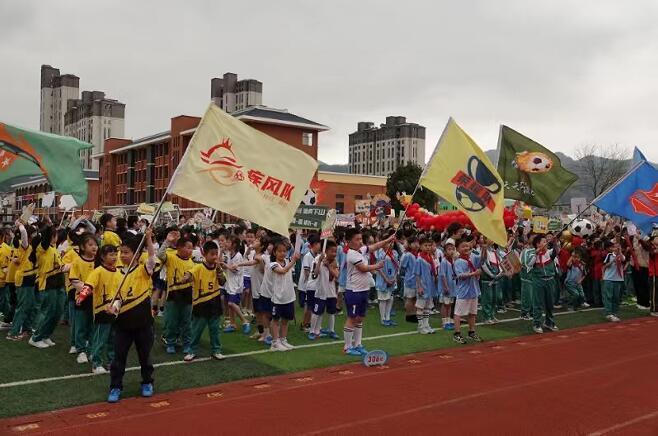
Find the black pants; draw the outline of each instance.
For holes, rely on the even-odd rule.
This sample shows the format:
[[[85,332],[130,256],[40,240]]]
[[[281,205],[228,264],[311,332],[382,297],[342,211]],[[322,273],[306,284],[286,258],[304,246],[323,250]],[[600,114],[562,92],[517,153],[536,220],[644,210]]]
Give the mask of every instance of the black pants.
[[[645,307],[649,307],[649,296],[650,292],[648,267],[641,267],[638,269],[633,271],[633,282],[636,294],[637,300],[637,304]]]
[[[658,312],[658,277],[653,276],[649,278],[651,288],[650,292],[649,301],[650,312],[655,313],[653,312]]]
[[[110,372],[111,380],[110,389],[116,388],[121,389],[123,388],[122,382],[125,371],[128,352],[133,342],[134,342],[141,368],[142,384],[154,383],[152,376],[154,369],[150,357],[150,352],[154,342],[154,334],[153,325],[149,325],[135,329],[125,329],[117,327],[115,331],[114,346],[114,350],[115,354],[110,367]]]
[[[9,323],[13,322],[13,320],[17,303],[17,294],[15,285],[13,284],[7,284],[8,290],[9,305],[9,309],[8,313],[4,317],[4,322]]]

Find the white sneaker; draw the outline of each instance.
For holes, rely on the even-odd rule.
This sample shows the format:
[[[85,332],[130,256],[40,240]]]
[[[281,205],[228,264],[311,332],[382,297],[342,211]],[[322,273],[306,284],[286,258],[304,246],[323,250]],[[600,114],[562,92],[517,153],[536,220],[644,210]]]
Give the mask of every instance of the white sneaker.
[[[616,322],[620,322],[621,320],[620,318],[615,315],[612,315],[612,317],[611,321]]]
[[[281,342],[277,340],[278,341],[273,342],[271,347],[270,350],[271,351],[288,351],[288,350]]]
[[[295,348],[294,346],[289,343],[288,344],[287,338],[283,338],[281,342],[281,343],[287,350],[291,350]]]
[[[78,352],[75,346],[71,346],[68,353],[71,354],[78,354]]]
[[[428,334],[434,334],[436,332],[435,329],[432,328],[428,325],[429,326],[425,326],[425,330],[426,330]]]
[[[488,319],[484,321],[484,324],[488,325],[492,325],[496,323],[493,319]]]
[[[614,315],[607,315],[606,318],[608,321],[613,322],[617,322],[620,320]]]
[[[226,358],[225,357],[223,354],[219,353],[215,353],[210,356],[214,359],[218,360],[222,360]]]
[[[658,312],[650,312],[650,316],[657,317],[658,317]]]
[[[105,374],[108,372],[103,366],[99,366],[92,369],[92,373],[97,374]]]
[[[50,347],[43,341],[35,341],[34,342],[33,337],[31,337],[28,342],[28,344],[37,348],[41,348],[41,349]]]
[[[538,334],[543,334],[544,331],[543,330],[541,327],[533,327],[533,331]]]
[[[430,332],[424,327],[420,328],[419,327],[418,332],[419,334],[424,335],[430,334]]]
[[[639,304],[637,304],[636,307],[641,310],[648,310],[649,308],[650,307],[643,306]]]
[[[88,363],[88,358],[86,354],[87,353],[82,352],[80,353],[79,353],[76,359],[77,363],[81,364],[86,363]]]
[[[590,306],[591,305],[586,302],[583,302],[581,306],[584,308],[589,308]]]
[[[50,346],[54,346],[56,345],[54,341],[53,341],[49,338],[45,338],[47,339],[43,339],[43,341],[46,345],[50,347]]]
[[[183,360],[186,362],[190,362],[194,360],[196,356],[195,355],[190,353],[185,355]]]

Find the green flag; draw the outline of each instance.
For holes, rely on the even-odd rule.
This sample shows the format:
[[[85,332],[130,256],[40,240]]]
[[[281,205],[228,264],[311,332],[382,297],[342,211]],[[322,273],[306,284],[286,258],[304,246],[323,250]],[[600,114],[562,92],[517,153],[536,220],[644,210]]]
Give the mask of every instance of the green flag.
[[[81,205],[86,201],[88,192],[87,185],[81,166],[80,151],[94,147],[92,145],[74,138],[62,136],[20,128],[0,122],[0,190],[5,190],[25,176],[44,176],[55,191],[64,194],[71,194],[77,205]]]
[[[559,158],[549,150],[540,144],[504,125],[500,128],[498,171],[504,183],[504,189],[505,198],[521,200],[530,205],[545,208],[551,208],[571,184],[572,185],[579,177],[563,168]]]

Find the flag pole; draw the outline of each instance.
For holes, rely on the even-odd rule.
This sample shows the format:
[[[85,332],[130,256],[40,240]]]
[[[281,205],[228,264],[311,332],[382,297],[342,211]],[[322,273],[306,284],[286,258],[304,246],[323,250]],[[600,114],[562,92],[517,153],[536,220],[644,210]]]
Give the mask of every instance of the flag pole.
[[[180,169],[188,157],[190,146],[193,142],[197,134],[200,129],[204,119],[202,118],[183,155],[175,170],[163,195],[159,202],[152,219],[146,230],[152,229],[160,214],[167,195],[169,194],[174,181]],[[146,231],[142,236],[139,244],[128,266],[126,275],[124,274],[115,294],[107,307],[111,307],[120,295],[120,291],[125,283],[128,274],[135,265],[136,260],[138,259],[144,246],[146,234]]]

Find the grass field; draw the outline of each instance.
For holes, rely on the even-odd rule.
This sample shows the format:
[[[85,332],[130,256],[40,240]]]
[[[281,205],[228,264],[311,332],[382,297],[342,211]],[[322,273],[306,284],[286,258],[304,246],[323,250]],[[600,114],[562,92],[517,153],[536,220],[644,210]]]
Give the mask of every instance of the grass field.
[[[29,346],[26,341],[12,342],[0,339],[0,357],[2,364],[0,374],[0,417],[8,417],[102,401],[106,399],[110,375],[76,376],[90,374],[90,365],[75,363],[75,355],[69,355],[68,327],[59,326],[53,338],[58,345],[41,351]],[[182,364],[182,353],[167,356],[161,343],[157,341],[152,353],[153,362],[158,364],[154,375],[156,392],[161,392],[321,367],[326,367],[358,361],[358,358],[343,356],[341,342],[327,339],[310,342],[295,324],[290,327],[289,340],[293,345],[328,344],[301,348],[285,353],[269,353],[261,344],[238,333],[221,334],[224,355],[247,353],[221,361],[210,360]],[[401,303],[397,302],[395,319],[399,325],[395,327],[380,326],[377,308],[370,309],[364,330],[365,344],[368,349],[383,349],[391,355],[398,355],[464,345],[454,343],[449,333],[440,331],[433,335],[406,334],[415,331],[415,324],[405,323]],[[509,321],[497,325],[477,327],[481,336],[487,341],[532,334],[530,321],[513,320],[519,312],[511,310],[499,317]],[[563,313],[557,317],[557,324],[562,330],[605,321],[600,309],[573,313]],[[125,376],[123,397],[136,396],[139,392],[139,371],[128,371]],[[623,319],[647,315],[631,306],[622,306],[621,315]],[[204,336],[199,353],[201,357],[209,355],[208,338]],[[48,381],[10,386],[5,384],[44,378],[56,378]],[[335,330],[341,335],[344,316],[338,316]],[[158,339],[162,331],[161,318],[157,318],[156,329]],[[137,365],[135,352],[131,350],[129,366]],[[431,324],[436,328],[440,320],[432,317]],[[73,376],[67,379],[57,379],[57,377]],[[376,339],[366,339],[379,336],[389,336]]]

